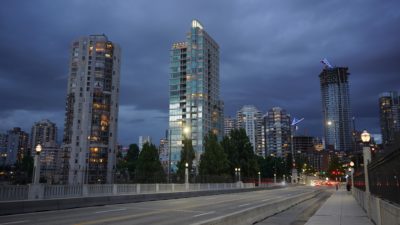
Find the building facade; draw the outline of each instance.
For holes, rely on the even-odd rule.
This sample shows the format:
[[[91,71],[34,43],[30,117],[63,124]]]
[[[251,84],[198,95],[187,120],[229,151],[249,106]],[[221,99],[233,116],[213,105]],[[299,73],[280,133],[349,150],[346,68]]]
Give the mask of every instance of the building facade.
[[[319,75],[321,88],[322,100],[323,124],[325,143],[325,149],[333,149],[336,151],[341,151],[348,152],[352,150],[352,135],[350,98],[348,78],[349,75],[347,67],[329,67],[327,65]]]
[[[224,120],[224,136],[228,136],[232,130],[236,128],[236,119],[231,117],[225,117]]]
[[[265,116],[264,115],[263,121],[265,129],[266,151],[266,155],[271,155],[279,157],[283,157],[291,151],[291,145],[290,147],[291,137],[291,126],[290,115],[283,109],[279,107],[274,107],[269,110]]]
[[[37,122],[32,126],[30,140],[30,147],[32,156],[36,154],[35,149],[38,144],[42,145],[42,150],[40,154],[41,168],[40,176],[50,183],[59,181],[59,177],[57,173],[60,167],[60,149],[57,143],[57,128],[56,124],[48,120],[42,120]]]
[[[169,109],[169,133],[171,146],[171,156],[172,170],[176,170],[176,164],[180,159],[180,152],[182,148],[182,140],[186,137],[191,139],[194,150],[196,154],[196,158],[193,165],[196,167],[199,161],[201,153],[204,151],[204,137],[211,131],[221,139],[223,135],[223,103],[220,99],[219,82],[219,46],[209,35],[199,21],[193,20],[185,42],[180,42],[174,43],[170,52]]]
[[[138,143],[139,150],[140,152],[143,148],[143,146],[146,142],[147,143],[151,144],[152,142],[152,140],[150,136],[139,136],[139,145]]]
[[[249,105],[245,105],[238,111],[237,112],[236,120],[237,128],[241,128],[245,129],[247,135],[252,145],[254,153],[260,156],[264,156],[264,146],[262,135],[262,113],[255,106]]]
[[[120,59],[121,55],[119,46],[112,42],[104,35],[91,35],[89,36],[80,38],[74,41],[71,47],[65,118],[63,144],[62,148],[63,152],[63,170],[62,179],[70,184],[83,183],[112,183],[115,166],[115,157],[117,145],[117,133],[120,75]]]
[[[24,131],[20,128],[18,126],[7,132],[7,150],[5,158],[5,165],[12,165],[16,163],[18,161],[20,161],[29,154],[30,154],[29,149],[29,137],[28,133]]]
[[[32,153],[31,151],[32,156],[35,152],[35,148],[39,143],[42,147],[56,147],[57,145],[57,129],[56,124],[48,120],[43,120],[33,124],[31,131],[30,146]]]
[[[7,153],[7,134],[3,133],[0,133],[0,155],[1,163],[0,165],[4,167],[6,165]]]
[[[160,140],[159,151],[159,155],[160,161],[162,165],[165,172],[168,172],[169,156],[169,142],[167,138],[161,138]]]
[[[395,137],[395,133],[400,132],[400,97],[397,92],[393,91],[391,92],[387,92],[380,94],[379,99],[380,124],[382,138],[382,144],[386,145],[394,142]]]

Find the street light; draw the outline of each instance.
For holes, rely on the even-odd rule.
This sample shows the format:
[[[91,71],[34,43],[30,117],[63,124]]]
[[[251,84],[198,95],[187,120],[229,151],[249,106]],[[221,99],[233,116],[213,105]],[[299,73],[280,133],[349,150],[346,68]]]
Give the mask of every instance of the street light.
[[[235,168],[235,180],[237,183],[238,179],[237,181],[238,177],[238,168]]]
[[[241,170],[242,169],[238,168],[238,172],[239,182],[241,181]]]
[[[32,183],[35,184],[39,184],[40,174],[40,154],[42,150],[42,146],[39,144],[38,144],[35,149],[36,153],[34,160],[34,171]]]
[[[276,173],[274,173],[274,184],[276,184]]]
[[[261,174],[259,170],[258,175],[258,185],[260,188],[261,184]]]
[[[364,130],[361,135],[361,139],[364,144],[363,149],[364,166],[365,182],[366,189],[366,193],[369,194],[370,190],[369,189],[369,185],[368,168],[368,164],[371,159],[371,155],[369,141],[370,143],[371,135],[365,130]]]
[[[188,173],[188,168],[189,164],[187,163],[185,163],[185,184],[188,186],[189,181],[188,176],[189,178]]]
[[[293,118],[293,120],[291,124],[291,145],[292,163],[292,172],[291,183],[296,183],[297,181],[297,172],[295,160],[294,149],[294,142],[293,140],[294,134],[297,128],[297,124],[298,124],[305,119],[304,118],[300,119]]]
[[[370,142],[371,136],[366,130],[364,130],[361,135],[361,139],[364,144],[368,144]]]

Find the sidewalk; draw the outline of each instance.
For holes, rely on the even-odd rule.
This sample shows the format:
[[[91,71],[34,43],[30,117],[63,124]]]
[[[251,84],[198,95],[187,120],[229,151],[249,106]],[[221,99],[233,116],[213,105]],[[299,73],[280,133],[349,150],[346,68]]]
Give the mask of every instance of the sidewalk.
[[[334,191],[332,195],[312,217],[308,221],[305,225],[374,225],[369,219],[366,214],[363,210],[358,204],[352,195],[346,189],[342,187],[338,191]]]

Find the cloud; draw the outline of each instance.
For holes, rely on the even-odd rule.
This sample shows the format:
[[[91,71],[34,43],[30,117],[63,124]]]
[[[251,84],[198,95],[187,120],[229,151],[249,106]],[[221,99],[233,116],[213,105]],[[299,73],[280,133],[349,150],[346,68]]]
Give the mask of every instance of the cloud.
[[[69,46],[75,38],[91,34],[104,34],[121,46],[122,54],[119,138],[121,143],[126,144],[137,141],[137,135],[149,135],[156,139],[163,137],[168,125],[168,105],[169,51],[173,42],[185,41],[191,19],[196,18],[200,20],[209,34],[217,41],[220,47],[220,73],[221,95],[225,103],[225,115],[233,115],[245,104],[254,104],[264,112],[275,105],[286,109],[290,114],[307,118],[302,125],[310,134],[321,136],[322,119],[319,80],[318,76],[323,66],[318,62],[325,56],[336,66],[349,66],[351,99],[354,114],[358,120],[358,127],[379,131],[377,101],[379,93],[390,90],[398,90],[398,60],[400,56],[400,19],[399,2],[395,0],[384,1],[358,0],[344,3],[340,1],[264,1],[260,0],[238,1],[204,1],[200,4],[195,0],[149,1],[144,0],[108,2],[96,0],[59,2],[41,0],[33,2],[13,1],[3,4],[0,10],[0,47],[3,56],[0,65],[0,114],[7,114],[9,121],[4,122],[2,129],[12,128],[7,126],[21,126],[41,118],[51,117],[55,119],[59,127],[63,127],[63,121],[69,59]],[[24,115],[32,119],[20,117]]]

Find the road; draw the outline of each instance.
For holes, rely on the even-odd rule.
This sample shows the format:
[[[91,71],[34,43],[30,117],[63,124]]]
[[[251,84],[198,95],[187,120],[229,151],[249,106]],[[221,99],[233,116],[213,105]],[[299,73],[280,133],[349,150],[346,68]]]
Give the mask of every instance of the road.
[[[3,216],[0,217],[0,225],[13,224],[44,224],[48,225],[53,224],[57,225],[70,224],[84,225],[95,224],[116,224],[120,225],[129,224],[161,224],[165,225],[188,224],[199,222],[210,219],[241,210],[270,202],[277,202],[287,197],[313,191],[310,187],[285,187],[287,188],[240,193],[178,199],[135,203],[111,205],[63,210]]]
[[[317,210],[322,206],[331,195],[333,191],[333,188],[329,191],[320,192],[319,194],[312,198],[302,202],[282,212],[267,218],[263,220],[255,224],[257,225],[303,225],[307,222],[310,217],[314,215]]]

